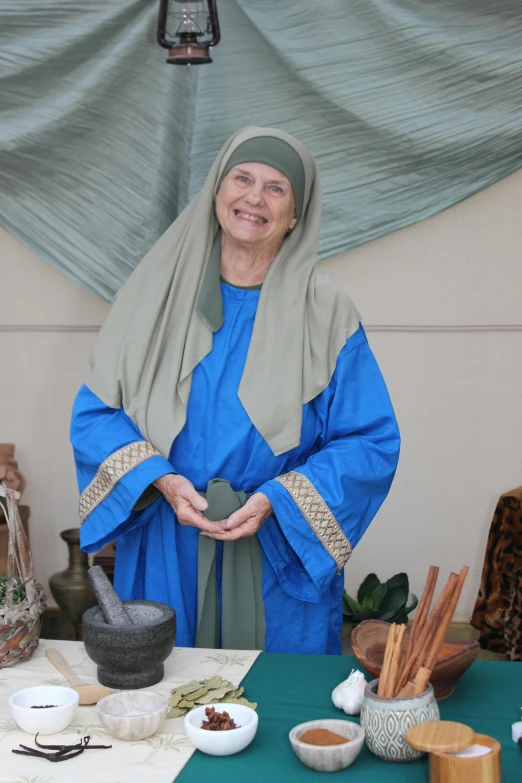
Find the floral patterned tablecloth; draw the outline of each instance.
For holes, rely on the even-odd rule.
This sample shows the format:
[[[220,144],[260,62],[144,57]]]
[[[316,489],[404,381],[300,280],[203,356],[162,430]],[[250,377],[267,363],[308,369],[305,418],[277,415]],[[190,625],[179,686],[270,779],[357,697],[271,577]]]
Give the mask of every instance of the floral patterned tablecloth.
[[[46,658],[45,649],[52,647],[58,649],[79,677],[91,683],[96,682],[96,666],[89,658],[81,642],[41,640],[39,647],[31,659],[10,668],[0,669],[0,783],[144,783],[172,783],[195,751],[185,735],[183,718],[166,720],[155,735],[145,740],[134,742],[123,742],[108,735],[99,721],[95,707],[79,707],[71,726],[58,734],[45,736],[42,741],[47,744],[77,743],[79,736],[90,734],[96,744],[111,744],[113,749],[88,752],[68,761],[57,764],[42,759],[19,756],[10,752],[21,743],[34,747],[33,737],[18,728],[10,714],[8,700],[12,693],[26,687],[45,684],[68,685],[65,680]],[[193,679],[209,678],[219,674],[238,686],[260,653],[256,651],[233,651],[175,648],[165,663],[165,675],[163,681],[149,689],[167,694],[174,688]]]

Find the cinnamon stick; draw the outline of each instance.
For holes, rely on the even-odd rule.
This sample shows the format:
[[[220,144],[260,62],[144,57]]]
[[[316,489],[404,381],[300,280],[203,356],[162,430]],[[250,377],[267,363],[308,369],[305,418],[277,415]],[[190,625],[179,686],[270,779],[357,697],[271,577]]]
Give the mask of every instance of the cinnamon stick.
[[[401,691],[404,687],[410,678],[415,676],[419,666],[423,665],[433,645],[433,641],[438,627],[458,579],[457,574],[451,574],[439,597],[434,607],[427,618],[422,630],[419,634],[412,650],[404,665],[396,687],[396,691]]]
[[[385,696],[386,689],[393,651],[395,634],[395,624],[391,624],[389,630],[382,669],[380,674],[377,692],[378,696]]]
[[[415,690],[415,686],[413,682],[407,682],[405,686],[400,690],[396,696],[396,698],[407,698],[413,696]]]
[[[393,697],[398,679],[402,653],[402,642],[406,626],[402,624],[395,626],[394,639],[391,660],[386,683],[384,696],[388,697]]]
[[[469,566],[463,566],[460,572],[455,586],[440,623],[437,628],[424,663],[425,667],[430,670],[434,668],[439,653],[445,641],[446,635],[453,618],[463,585],[469,570]]]
[[[431,675],[431,670],[426,667],[420,667],[417,672],[414,682],[414,691],[413,695],[419,695],[425,691],[428,685],[429,680]]]
[[[439,573],[439,566],[430,566],[427,579],[418,609],[416,613],[410,634],[406,654],[406,660],[410,657],[415,641],[423,628],[430,609]]]

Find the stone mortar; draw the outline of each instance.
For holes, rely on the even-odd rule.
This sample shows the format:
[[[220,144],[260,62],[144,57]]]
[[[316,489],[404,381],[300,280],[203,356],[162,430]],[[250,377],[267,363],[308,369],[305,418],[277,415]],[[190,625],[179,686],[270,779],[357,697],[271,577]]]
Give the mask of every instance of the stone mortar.
[[[83,614],[83,640],[87,654],[98,666],[97,676],[100,683],[110,688],[121,689],[133,689],[149,687],[161,681],[164,675],[163,663],[170,654],[175,644],[176,628],[175,611],[168,605],[157,602],[142,600],[131,600],[123,602],[132,620],[133,625],[111,625],[105,622],[101,609],[97,606],[89,609]]]

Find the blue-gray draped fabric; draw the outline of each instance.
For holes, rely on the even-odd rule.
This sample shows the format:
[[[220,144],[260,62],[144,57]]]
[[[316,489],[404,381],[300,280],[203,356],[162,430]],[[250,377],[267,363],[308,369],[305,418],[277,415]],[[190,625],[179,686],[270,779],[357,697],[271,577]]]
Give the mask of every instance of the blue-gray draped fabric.
[[[74,282],[110,300],[144,254],[199,189],[218,150],[235,129],[250,124],[280,127],[297,136],[317,158],[322,179],[324,216],[319,259],[323,259],[434,214],[514,172],[522,165],[522,5],[520,0],[290,0],[218,0],[222,37],[210,65],[188,68],[166,65],[166,53],[155,44],[157,0],[4,0],[0,5],[0,212],[2,225]]]

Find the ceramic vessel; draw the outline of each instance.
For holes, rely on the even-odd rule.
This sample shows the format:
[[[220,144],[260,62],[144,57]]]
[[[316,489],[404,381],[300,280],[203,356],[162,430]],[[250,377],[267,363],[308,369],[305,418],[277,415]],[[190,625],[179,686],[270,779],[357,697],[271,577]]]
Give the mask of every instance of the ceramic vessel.
[[[325,719],[303,723],[293,728],[289,735],[290,742],[295,753],[302,763],[312,769],[322,772],[338,771],[351,766],[359,754],[364,743],[365,736],[364,731],[359,725],[348,720],[334,719]],[[322,746],[312,745],[302,742],[300,738],[308,730],[323,728],[347,738],[349,740],[346,744],[329,746]]]
[[[9,699],[9,704],[11,715],[19,727],[30,734],[52,734],[62,731],[72,722],[78,706],[79,696],[77,692],[71,688],[60,686],[34,686],[13,693]]]
[[[165,718],[168,710],[168,698],[164,695],[159,693],[143,691],[124,691],[117,693],[111,694],[101,699],[97,705],[97,711],[100,721],[110,735],[122,740],[131,741],[138,741],[151,736],[159,729]]]
[[[69,552],[69,563],[67,569],[51,576],[49,586],[54,599],[62,612],[74,626],[77,641],[82,639],[81,626],[83,613],[89,608],[96,605],[96,599],[87,575],[89,566],[87,554],[80,550],[80,528],[73,528],[61,531],[60,536],[67,545]]]
[[[98,666],[97,676],[100,683],[110,688],[126,690],[151,687],[161,681],[164,675],[164,662],[174,647],[176,631],[175,611],[164,603],[142,600],[123,601],[132,621],[133,625],[112,625],[105,622],[101,610],[98,606],[88,609],[83,616],[83,638],[86,651],[89,656]]]
[[[200,706],[193,709],[185,715],[184,720],[185,729],[190,742],[199,750],[209,755],[223,756],[236,754],[246,748],[254,739],[258,726],[258,714],[248,706],[237,704],[217,703]],[[213,707],[219,712],[227,711],[230,716],[235,722],[238,728],[225,731],[212,731],[201,728],[202,721],[206,719],[205,709]]]
[[[430,681],[434,688],[435,698],[439,701],[449,697],[453,693],[457,681],[473,662],[476,658],[479,650],[478,641],[466,641],[445,642],[438,656]],[[380,677],[390,625],[386,622],[378,620],[368,620],[363,622],[354,629],[351,636],[351,642],[354,653],[360,664],[375,677]],[[407,645],[410,630],[406,630],[403,639],[403,647]]]
[[[398,762],[410,762],[420,758],[425,754],[410,747],[405,740],[405,735],[412,726],[422,723],[439,720],[440,715],[434,694],[433,687],[429,684],[427,690],[418,696],[403,698],[387,698],[376,695],[378,680],[374,680],[366,686],[360,720],[365,733],[366,743],[371,752],[375,755],[387,761]]]

